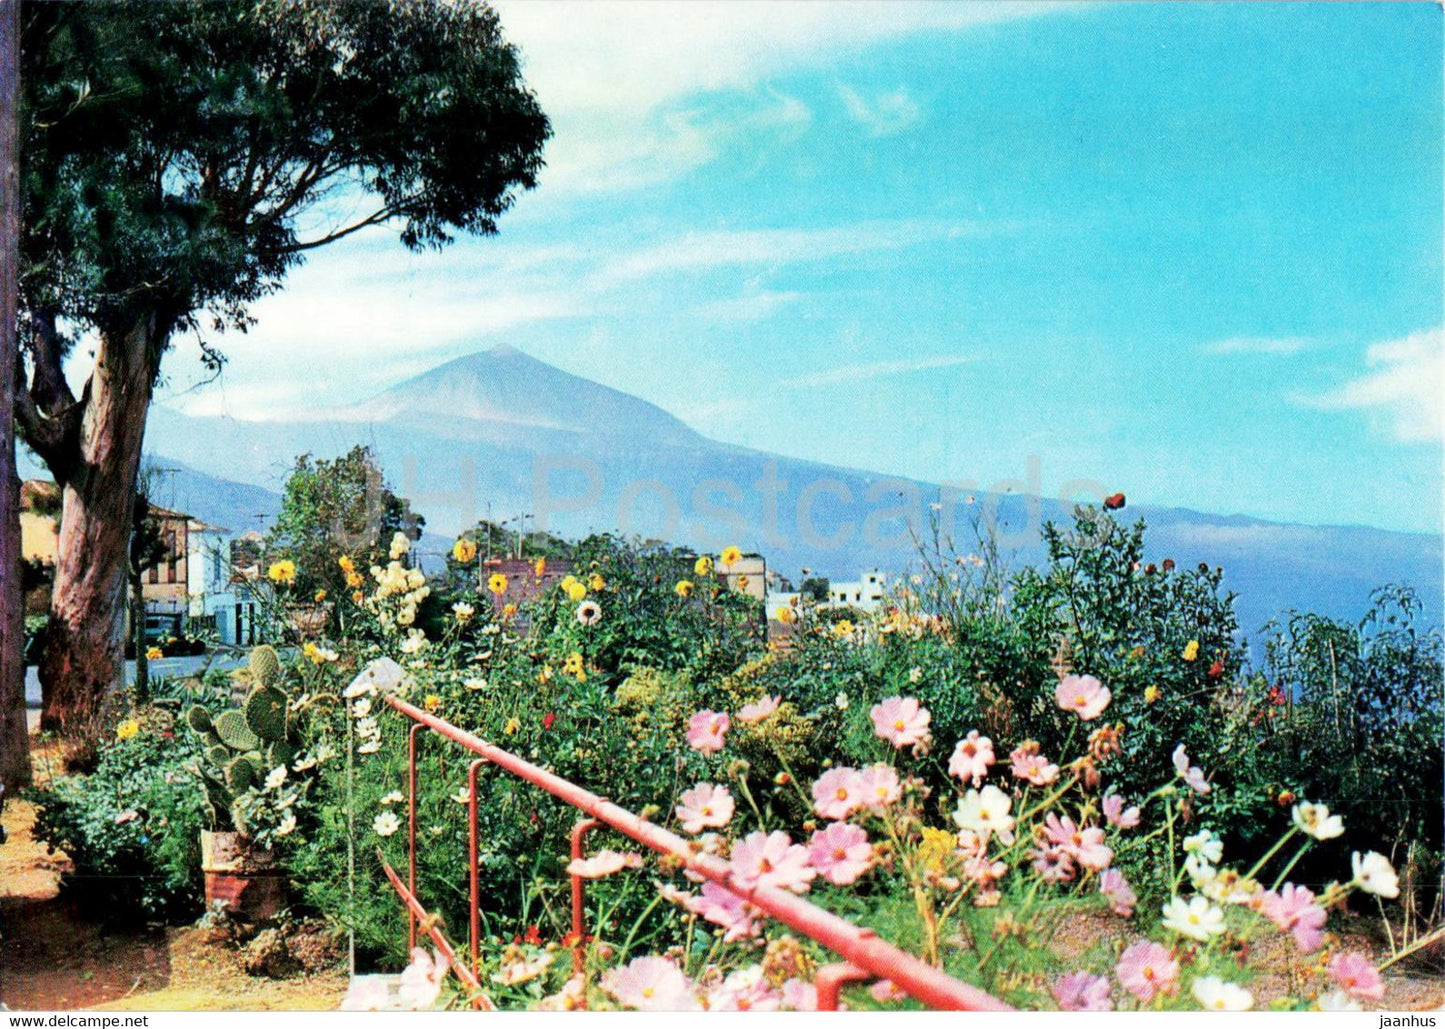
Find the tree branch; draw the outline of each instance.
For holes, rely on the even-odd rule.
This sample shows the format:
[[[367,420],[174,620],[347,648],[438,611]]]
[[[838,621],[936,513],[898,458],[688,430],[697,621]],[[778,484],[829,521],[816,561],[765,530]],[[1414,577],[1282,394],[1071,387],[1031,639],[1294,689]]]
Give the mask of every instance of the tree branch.
[[[63,374],[63,348],[56,324],[58,315],[53,311],[32,312],[30,319],[30,349],[34,366],[33,380],[29,392],[30,397],[45,411],[52,414],[59,410],[74,406],[77,402]]]
[[[302,252],[317,248],[343,238],[372,225],[380,224],[397,214],[395,209],[389,206],[377,211],[367,218],[348,227],[312,241],[300,242],[282,247],[270,248],[265,252],[273,254],[284,254]]]

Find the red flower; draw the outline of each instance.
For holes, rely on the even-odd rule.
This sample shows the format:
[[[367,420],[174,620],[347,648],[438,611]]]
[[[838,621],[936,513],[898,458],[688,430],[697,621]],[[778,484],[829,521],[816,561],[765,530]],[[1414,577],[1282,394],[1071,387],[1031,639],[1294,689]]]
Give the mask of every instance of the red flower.
[[[1171,558],[1166,558],[1163,562],[1163,567],[1165,571],[1172,571],[1175,567],[1175,561]]]
[[[1211,679],[1217,679],[1223,676],[1225,668],[1222,660],[1215,660],[1209,669],[1208,674]]]
[[[1119,510],[1124,508],[1126,504],[1126,495],[1122,492],[1118,492],[1105,498],[1103,505],[1106,510]]]
[[[550,730],[553,726],[557,717],[554,712],[549,712],[542,718],[542,727],[546,730]]]
[[[542,942],[539,926],[535,924],[532,924],[527,927],[526,933],[523,939],[525,943],[533,945],[540,945]]]

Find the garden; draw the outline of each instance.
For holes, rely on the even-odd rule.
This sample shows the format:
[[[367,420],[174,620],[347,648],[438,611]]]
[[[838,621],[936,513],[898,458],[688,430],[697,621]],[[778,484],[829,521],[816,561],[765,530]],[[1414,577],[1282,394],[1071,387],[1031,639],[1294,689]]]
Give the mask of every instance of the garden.
[[[462,536],[442,569],[418,568],[414,526],[367,540],[276,534],[265,560],[278,614],[328,594],[328,618],[297,645],[258,646],[240,670],[154,684],[148,702],[117,707],[92,764],[32,792],[36,838],[69,858],[61,890],[117,924],[197,923],[245,953],[255,975],[283,977],[350,953],[359,973],[342,1002],[348,1008],[811,1010],[833,1002],[838,954],[763,909],[785,893],[862,929],[1005,1006],[1050,1010],[1346,1010],[1440,1006],[1442,641],[1407,590],[1381,589],[1359,624],[1286,611],[1249,647],[1221,569],[1145,560],[1146,526],[1082,507],[1070,525],[1047,527],[1045,565],[1010,571],[982,531],[972,553],[935,540],[876,612],[802,602],[767,611],[726,573],[740,553],[700,554],[603,535],[578,541],[511,574],[488,570],[476,537]],[[567,843],[583,812],[419,724],[407,711],[439,721],[594,794],[684,842],[682,853],[655,853],[607,823],[592,827],[574,854]],[[877,971],[851,969],[841,999],[851,1009],[919,1008],[918,998]],[[410,918],[399,889],[403,881],[425,916]],[[581,931],[573,915],[573,884],[584,886]]]

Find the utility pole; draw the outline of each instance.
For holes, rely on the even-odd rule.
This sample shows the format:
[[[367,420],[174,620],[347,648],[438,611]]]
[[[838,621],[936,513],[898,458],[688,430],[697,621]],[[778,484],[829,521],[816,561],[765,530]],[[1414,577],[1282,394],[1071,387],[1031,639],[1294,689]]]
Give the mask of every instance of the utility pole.
[[[0,402],[0,516],[0,785],[12,790],[31,781],[25,699],[23,604],[19,518],[19,489],[11,399],[15,395],[18,355],[17,337],[19,240],[19,147],[18,143],[20,0],[0,0]]]

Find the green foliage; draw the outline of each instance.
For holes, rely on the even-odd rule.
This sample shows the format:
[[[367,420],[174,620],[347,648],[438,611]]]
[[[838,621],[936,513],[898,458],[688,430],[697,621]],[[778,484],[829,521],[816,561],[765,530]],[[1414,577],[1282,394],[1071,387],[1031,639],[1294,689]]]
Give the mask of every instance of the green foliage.
[[[69,855],[73,868],[62,877],[62,888],[95,914],[109,921],[193,917],[202,907],[202,885],[199,861],[199,833],[204,824],[205,796],[189,787],[191,778],[185,767],[196,758],[198,746],[188,733],[174,731],[168,712],[147,708],[136,715],[140,731],[126,739],[117,739],[101,748],[98,765],[89,775],[62,778],[30,795],[37,807],[36,838]]]
[[[318,459],[307,453],[299,457],[284,487],[282,508],[266,539],[266,562],[288,558],[296,564],[297,578],[292,590],[295,596],[309,600],[322,590],[333,599],[347,598],[361,583],[369,567],[387,564],[389,545],[397,531],[414,541],[420,537],[424,519],[412,511],[407,500],[396,495],[385,481],[379,461],[369,447],[359,446],[334,459]],[[340,561],[346,557],[355,569],[350,580]]]
[[[252,681],[262,687],[274,686],[280,681],[282,672],[279,656],[274,648],[268,645],[253,647],[248,656],[248,668]]]

